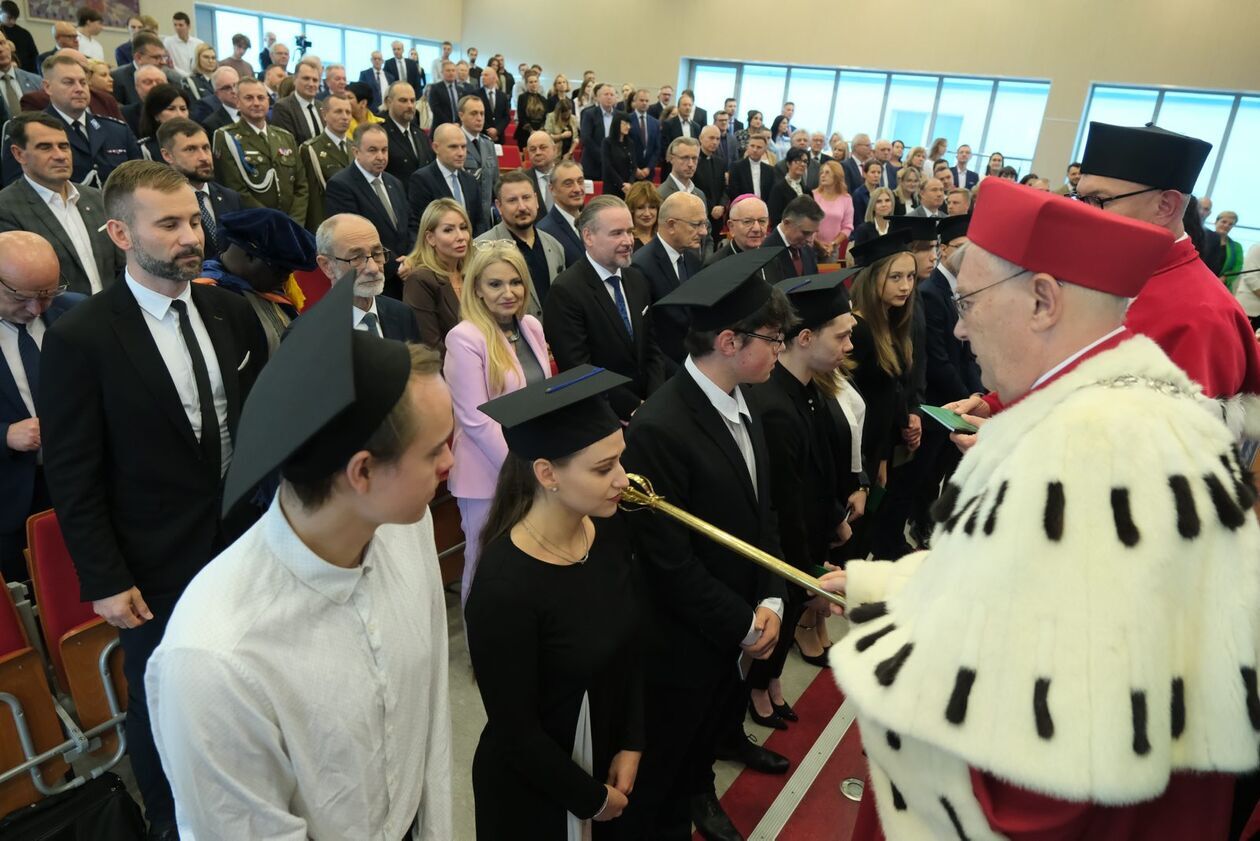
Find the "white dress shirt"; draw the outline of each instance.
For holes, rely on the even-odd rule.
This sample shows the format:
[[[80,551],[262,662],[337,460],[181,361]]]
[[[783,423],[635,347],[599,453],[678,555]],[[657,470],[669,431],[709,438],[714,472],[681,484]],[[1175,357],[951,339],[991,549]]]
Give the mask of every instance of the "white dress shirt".
[[[228,115],[232,123],[234,123],[240,120],[239,110],[220,101],[220,104]]]
[[[616,309],[616,293],[613,286],[608,280],[614,276],[621,278],[620,271],[611,271],[602,265],[598,263],[587,253],[585,256],[595,270],[603,284],[606,291],[614,305],[614,309]],[[622,290],[623,300],[627,308],[627,313],[629,316],[629,302],[624,289],[624,284]]]
[[[204,43],[201,39],[190,35],[187,41],[183,41],[176,35],[169,35],[164,40],[164,45],[170,58],[173,69],[184,76],[191,75],[194,67],[195,53],[197,47]]]
[[[303,118],[307,124],[309,132],[311,137],[317,137],[323,130],[322,118],[312,117],[311,108],[313,108],[317,114],[320,106],[314,99],[306,99],[295,92],[294,96],[299,105]]]
[[[0,350],[17,387],[19,394],[31,417],[37,417],[35,405],[18,346],[19,332],[16,324],[0,319]],[[27,332],[42,351],[42,340],[46,329],[42,316],[34,319],[26,326]],[[0,447],[8,446],[4,441],[0,441]]]
[[[88,119],[91,113],[86,109],[78,118],[74,118],[54,105],[52,107],[65,122],[71,125],[71,131],[76,123],[83,129],[84,136],[90,136],[88,133]]]
[[[559,205],[555,205],[554,207],[571,227],[581,240],[581,234],[576,225],[576,217],[571,215]]]
[[[24,175],[28,184],[32,187],[57,220],[69,239],[89,282],[92,295],[99,292],[104,288],[93,251],[91,238],[78,208],[80,193],[72,182],[66,181],[67,195],[65,199],[58,193],[52,191]]]
[[[207,197],[204,206],[206,211],[213,221],[217,221],[214,211],[213,200],[213,195],[209,189],[209,182],[202,182],[200,188],[196,184],[192,184],[195,193],[199,193]]]
[[[100,40],[92,37],[81,31],[78,31],[78,51],[88,58],[104,62],[106,59],[103,45]]]
[[[761,162],[749,159],[749,163],[751,170],[751,181],[754,195],[759,198],[762,198],[761,171]]]
[[[203,320],[191,297],[190,286],[186,285],[180,294],[174,299],[138,284],[127,270],[124,279],[139,305],[159,353],[169,373],[195,437],[200,441],[202,435],[200,401],[190,354],[181,335],[178,315],[171,306],[172,300],[180,300],[185,303],[191,324],[204,358],[210,379],[216,415],[218,420],[222,472],[226,474],[232,455],[232,443],[227,424],[227,401],[222,374],[214,347]]]
[[[145,679],[154,737],[174,795],[180,834],[184,839],[348,839],[448,841],[452,836],[450,716],[447,659],[447,616],[430,514],[416,524],[379,526],[357,568],[337,567],[315,554],[291,528],[277,497],[261,519],[197,575],[180,599],[160,646],[150,658]],[[407,831],[417,817],[418,833]]]
[[[757,469],[754,451],[749,430],[751,415],[740,389],[736,387],[731,395],[726,393],[696,366],[692,357],[688,356],[683,365],[722,419],[732,436],[746,464],[755,496],[757,488]],[[782,599],[776,597],[763,600],[757,607],[765,607],[773,611],[782,619],[784,608]],[[756,641],[760,635],[755,626],[756,617],[741,645],[746,646]]]
[[[657,238],[660,242],[668,258],[676,276],[678,276],[678,261],[683,254],[673,248],[658,234]]]
[[[374,296],[369,309],[365,310],[361,309],[357,306],[352,307],[352,324],[354,329],[363,332],[371,332],[369,327],[364,322],[365,317],[370,314],[375,315],[377,319],[377,329],[380,330],[380,319]]]

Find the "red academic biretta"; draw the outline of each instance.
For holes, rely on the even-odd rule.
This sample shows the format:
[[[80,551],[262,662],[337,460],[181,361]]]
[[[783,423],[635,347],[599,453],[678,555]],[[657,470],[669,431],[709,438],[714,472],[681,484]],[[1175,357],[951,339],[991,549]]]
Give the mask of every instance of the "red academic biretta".
[[[1093,208],[1074,199],[991,177],[982,183],[967,234],[970,242],[1027,270],[1049,274],[1058,280],[1123,297],[1134,297],[1163,261],[1174,240],[1169,230]]]

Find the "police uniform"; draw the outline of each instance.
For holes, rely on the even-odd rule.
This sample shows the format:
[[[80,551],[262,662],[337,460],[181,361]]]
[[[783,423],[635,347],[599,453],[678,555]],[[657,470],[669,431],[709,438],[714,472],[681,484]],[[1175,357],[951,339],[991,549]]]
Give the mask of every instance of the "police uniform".
[[[129,126],[119,120],[85,111],[83,115],[86,138],[70,126],[53,107],[49,106],[44,112],[64,123],[72,149],[73,167],[71,179],[74,183],[100,188],[113,170],[124,161],[143,158],[136,139]],[[21,168],[13,157],[6,133],[3,144],[3,183],[7,185],[21,176]]]
[[[239,193],[245,206],[270,208],[282,211],[300,224],[306,224],[308,193],[306,177],[299,158],[298,145],[291,133],[272,125],[267,126],[264,136],[243,119],[216,131],[213,145],[217,181]]]
[[[313,232],[325,218],[324,197],[328,180],[350,164],[349,143],[349,136],[344,140],[345,149],[341,148],[325,131],[300,145],[299,150],[309,191],[306,218],[306,227]]]

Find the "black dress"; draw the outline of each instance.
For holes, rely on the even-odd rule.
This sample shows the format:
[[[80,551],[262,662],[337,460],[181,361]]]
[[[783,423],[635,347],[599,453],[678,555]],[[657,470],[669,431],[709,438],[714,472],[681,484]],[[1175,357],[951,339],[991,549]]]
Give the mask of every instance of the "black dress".
[[[623,184],[633,183],[635,174],[631,147],[628,141],[615,142],[607,138],[602,143],[602,193],[624,199]]]
[[[891,460],[895,445],[902,440],[900,431],[908,424],[908,401],[912,395],[913,364],[909,361],[901,359],[902,374],[893,377],[880,366],[872,332],[864,318],[857,316],[852,336],[853,349],[851,356],[854,363],[853,383],[866,402],[866,415],[863,430],[862,452],[864,464],[872,471],[877,471],[881,461]]]
[[[472,664],[488,717],[474,758],[472,771],[478,839],[532,839],[565,841],[567,813],[589,820],[603,807],[607,793],[604,785],[612,757],[621,750],[643,750],[643,710],[639,605],[629,538],[621,516],[597,521],[588,561],[570,566],[549,565],[524,553],[506,535],[484,548],[465,611]],[[593,766],[589,774],[571,758],[584,695],[589,697]],[[619,821],[592,824],[595,838],[617,837]]]

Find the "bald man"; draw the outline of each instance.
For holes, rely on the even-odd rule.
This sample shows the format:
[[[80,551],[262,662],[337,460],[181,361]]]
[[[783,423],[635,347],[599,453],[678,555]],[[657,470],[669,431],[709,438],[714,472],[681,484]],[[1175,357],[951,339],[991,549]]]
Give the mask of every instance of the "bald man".
[[[37,59],[38,65],[41,69],[44,61],[63,48],[78,51],[79,43],[77,28],[71,23],[66,21],[58,21],[52,26],[54,41],[56,46],[52,49],[40,54]]]
[[[531,178],[537,195],[539,211],[538,221],[555,205],[550,190],[550,176],[558,158],[558,148],[549,134],[542,130],[531,133],[527,142],[527,151],[531,166],[523,169]]]
[[[140,121],[144,100],[153,89],[159,85],[167,82],[167,78],[162,68],[151,65],[145,65],[137,68],[134,79],[138,100],[121,107],[126,122],[138,138],[140,132]]]
[[[730,205],[728,229],[730,236],[714,253],[706,263],[709,264],[743,251],[760,248],[768,235],[770,228],[768,206],[763,200],[750,195],[736,197]],[[777,262],[772,262],[765,267],[766,279],[772,283],[782,279]]]
[[[640,269],[649,282],[651,301],[655,303],[676,289],[703,267],[699,249],[705,233],[706,209],[703,199],[688,193],[673,193],[665,198],[658,211],[657,235],[633,255],[632,264]],[[655,307],[650,310],[657,341],[666,358],[667,374],[671,374],[686,358],[683,342],[689,320],[684,307]],[[705,131],[718,132],[713,126],[705,126]]]
[[[480,184],[464,166],[467,155],[467,136],[458,124],[446,123],[435,127],[433,134],[433,151],[437,159],[414,172],[406,185],[410,208],[408,241],[414,242],[419,228],[421,217],[431,201],[438,198],[454,198],[464,206],[472,223],[474,236],[481,234],[488,228],[481,223],[489,214],[483,212]]]
[[[41,445],[38,397],[40,356],[45,330],[68,309],[86,296],[65,292],[61,285],[59,260],[51,247],[41,236],[23,231],[0,232],[0,276],[8,288],[0,289],[0,413],[0,461],[4,466],[0,471],[0,571],[9,582],[28,579],[22,552],[26,547],[25,526],[28,516],[51,507],[38,455]]]

